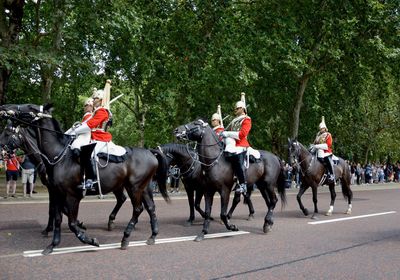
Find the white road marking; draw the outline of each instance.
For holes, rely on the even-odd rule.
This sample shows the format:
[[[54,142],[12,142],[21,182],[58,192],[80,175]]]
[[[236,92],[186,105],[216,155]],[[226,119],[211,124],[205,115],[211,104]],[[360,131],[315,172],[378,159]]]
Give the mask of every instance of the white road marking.
[[[337,222],[349,220],[358,219],[371,217],[384,215],[393,214],[397,212],[395,211],[388,211],[390,212],[386,212],[371,214],[363,215],[350,217],[342,218],[327,220],[322,221],[308,222],[308,224],[313,225],[314,225]]]
[[[88,245],[86,246],[69,247],[61,248],[55,248],[51,255],[72,253],[90,251],[96,251],[112,249],[119,248],[121,247],[121,243],[112,243],[110,244],[99,245],[101,247],[96,247]],[[197,236],[184,236],[182,237],[169,238],[161,239],[156,239],[155,244],[160,244],[178,242],[189,241],[193,241]],[[234,236],[238,235],[249,234],[249,232],[245,231],[237,231],[235,232],[229,232],[210,234],[205,235],[205,239],[217,238]],[[23,254],[24,257],[33,257],[44,256],[40,253],[44,250],[34,250],[30,251],[24,251]],[[145,246],[147,241],[135,241],[129,243],[129,247]]]

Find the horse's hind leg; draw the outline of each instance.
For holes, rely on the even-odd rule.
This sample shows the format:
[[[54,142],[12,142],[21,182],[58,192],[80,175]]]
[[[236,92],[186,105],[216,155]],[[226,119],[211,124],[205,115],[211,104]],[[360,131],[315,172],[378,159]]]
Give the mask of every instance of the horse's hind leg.
[[[112,231],[114,228],[114,221],[118,212],[126,200],[127,197],[126,196],[123,191],[123,188],[113,192],[116,198],[117,202],[114,208],[109,216],[108,225],[108,231]]]
[[[303,183],[304,184],[301,184],[299,191],[296,198],[300,208],[305,216],[308,216],[309,212],[307,208],[305,208],[302,202],[301,198],[302,196],[308,188],[310,186],[308,186]]]
[[[277,202],[277,198],[275,193],[273,189],[269,186],[265,185],[266,186],[259,186],[260,193],[261,193],[265,201],[268,208],[268,210],[266,215],[264,219],[263,232],[266,233],[270,232],[274,223],[273,218],[273,213]]]
[[[325,215],[327,216],[331,216],[333,212],[334,205],[336,197],[335,186],[334,184],[330,184],[329,187],[330,192],[331,196],[331,200],[329,209]]]
[[[152,191],[149,189],[143,193],[143,203],[145,208],[149,215],[150,219],[152,234],[148,239],[146,243],[149,245],[151,245],[155,244],[155,239],[158,234],[159,230],[158,226],[158,222],[155,211],[155,206],[152,194]]]
[[[312,198],[314,206],[314,212],[311,218],[312,219],[316,219],[316,215],[319,211],[318,210],[318,205],[317,207],[318,202],[317,195],[317,189],[318,185],[317,187],[316,185],[311,187],[312,189]]]
[[[122,250],[126,250],[128,248],[129,244],[129,240],[128,240],[138,221],[138,218],[143,210],[143,206],[141,205],[137,207],[133,206],[133,212],[132,217],[125,230],[123,238],[121,242],[121,248]]]

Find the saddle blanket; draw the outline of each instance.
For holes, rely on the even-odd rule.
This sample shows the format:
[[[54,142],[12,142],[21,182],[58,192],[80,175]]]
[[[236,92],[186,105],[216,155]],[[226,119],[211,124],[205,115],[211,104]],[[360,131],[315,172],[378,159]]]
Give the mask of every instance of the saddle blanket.
[[[127,152],[125,148],[121,146],[114,144],[111,140],[110,142],[94,141],[96,144],[95,149],[95,153],[97,157],[111,162],[115,162],[117,163],[125,161],[127,154]]]

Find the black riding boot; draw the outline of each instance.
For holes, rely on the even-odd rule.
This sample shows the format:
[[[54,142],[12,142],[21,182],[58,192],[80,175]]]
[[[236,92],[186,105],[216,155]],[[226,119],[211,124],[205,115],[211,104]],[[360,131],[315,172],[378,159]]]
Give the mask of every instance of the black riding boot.
[[[333,163],[332,156],[328,156],[324,158],[325,163],[328,170],[328,180],[331,182],[335,182],[334,166]]]
[[[81,173],[85,175],[85,179],[83,184],[79,185],[79,188],[86,189],[93,189],[93,185],[97,182],[97,178],[95,170],[95,164],[96,164],[94,159],[92,159],[92,154],[96,143],[90,143],[92,144],[82,146],[81,149],[80,157]]]
[[[234,172],[240,184],[235,186],[235,192],[238,193],[242,193],[246,194],[247,190],[247,186],[246,173],[244,165],[245,155],[246,157],[246,152],[242,152],[244,153],[237,154],[233,156],[230,158],[233,169]]]

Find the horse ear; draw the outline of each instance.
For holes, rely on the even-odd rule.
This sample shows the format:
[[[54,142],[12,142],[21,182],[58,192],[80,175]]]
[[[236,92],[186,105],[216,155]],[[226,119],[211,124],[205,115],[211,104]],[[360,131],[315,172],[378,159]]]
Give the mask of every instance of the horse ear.
[[[53,112],[54,108],[52,103],[47,103],[43,105],[43,110],[49,112],[50,112],[50,114]]]

